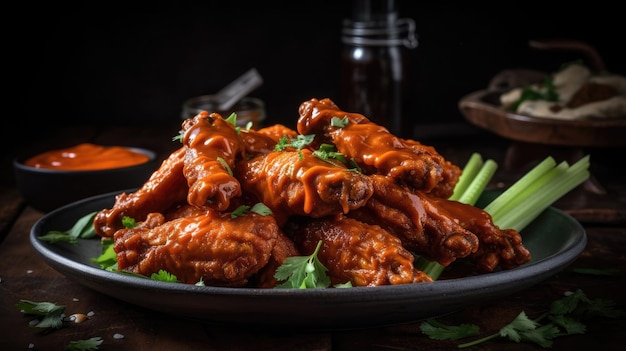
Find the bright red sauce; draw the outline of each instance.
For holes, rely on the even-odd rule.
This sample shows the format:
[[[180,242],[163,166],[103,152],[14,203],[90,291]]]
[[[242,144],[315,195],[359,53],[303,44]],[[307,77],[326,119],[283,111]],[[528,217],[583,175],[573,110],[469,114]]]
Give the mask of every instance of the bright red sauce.
[[[132,166],[149,161],[149,156],[125,147],[115,146],[102,146],[89,143],[83,143],[72,147],[44,152],[26,160],[24,164],[31,167],[62,170],[96,170],[109,169]]]

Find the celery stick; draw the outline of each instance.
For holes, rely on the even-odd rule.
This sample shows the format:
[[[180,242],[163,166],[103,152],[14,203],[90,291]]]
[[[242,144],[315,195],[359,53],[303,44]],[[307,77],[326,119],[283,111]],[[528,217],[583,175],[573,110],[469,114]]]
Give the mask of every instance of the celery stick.
[[[556,166],[556,162],[550,155],[542,161],[512,185],[484,208],[484,210],[492,215],[492,216],[498,214],[503,211],[505,206],[515,199],[516,199],[520,192],[527,188],[542,175]]]
[[[482,156],[478,153],[472,153],[465,166],[462,170],[462,173],[454,189],[453,194],[448,198],[451,200],[457,200],[461,197],[477,174],[483,165],[483,161]]]
[[[500,217],[510,215],[511,212],[517,211],[516,207],[521,203],[525,202],[529,196],[533,196],[538,190],[541,187],[552,179],[557,179],[563,175],[569,166],[567,162],[563,161],[556,166],[546,172],[545,172],[538,177],[531,183],[522,188],[518,188],[509,201],[497,207],[492,208],[490,211],[486,211],[491,215],[494,222],[498,221]]]
[[[590,157],[586,156],[567,169],[557,177],[547,179],[534,193],[516,207],[514,211],[509,211],[505,214],[493,222],[501,228],[511,228],[520,231],[530,223],[547,208],[560,198],[589,178],[590,174],[588,170]]]
[[[498,225],[501,221],[506,220],[507,217],[515,217],[519,210],[519,206],[526,204],[534,198],[540,192],[547,192],[551,191],[551,186],[555,186],[553,182],[558,181],[564,177],[565,173],[570,166],[564,161],[543,174],[532,183],[524,189],[521,189],[509,203],[505,204],[491,213],[492,221]]]
[[[474,205],[486,187],[496,171],[498,166],[496,162],[490,159],[483,164],[483,165],[478,173],[474,178],[470,184],[461,196],[458,201],[467,204]]]

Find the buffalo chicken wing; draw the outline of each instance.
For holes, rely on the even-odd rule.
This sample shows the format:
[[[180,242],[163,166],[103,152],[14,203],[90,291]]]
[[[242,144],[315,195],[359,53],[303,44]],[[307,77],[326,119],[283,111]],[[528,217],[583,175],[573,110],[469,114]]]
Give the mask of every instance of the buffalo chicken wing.
[[[275,216],[280,216],[279,223],[283,224],[288,217],[297,215],[315,217],[319,217],[339,213],[346,213],[364,205],[372,194],[373,190],[370,178],[358,172],[351,171],[340,165],[330,163],[317,157],[308,149],[294,151],[278,151],[255,157],[249,160],[239,162],[234,172],[241,183],[245,191],[255,195],[262,202],[273,211]]]
[[[414,256],[403,247],[399,239],[379,226],[367,224],[354,219],[339,215],[332,217],[310,220],[299,226],[295,224],[292,234],[297,247],[303,253],[309,255],[314,252],[319,241],[323,241],[317,257],[328,270],[331,283],[335,285],[349,282],[354,286],[377,286],[429,282],[433,280],[422,272],[413,267]]]
[[[241,195],[241,189],[238,180],[229,173],[229,169],[233,168],[237,159],[242,157],[245,147],[234,125],[223,119],[219,114],[215,113],[208,115],[205,110],[191,119],[185,120],[182,125],[183,143],[186,147],[183,171],[189,187],[188,198],[189,203],[199,207],[208,206],[224,211],[229,207],[231,199]]]
[[[361,114],[342,111],[329,99],[312,99],[301,104],[299,110],[300,116],[297,126],[298,131],[302,134],[314,134],[318,144],[325,143],[330,143],[335,145],[338,151],[357,162],[366,174],[382,174],[394,179],[400,183],[425,192],[429,192],[442,197],[449,197],[461,173],[461,169],[443,158],[433,147],[423,145],[416,141],[408,141],[395,136],[385,128],[370,121]],[[334,119],[347,119],[347,123],[340,125],[333,123]]]
[[[268,264],[280,230],[272,216],[263,216],[251,213],[233,218],[229,216],[220,216],[210,211],[203,215],[177,218],[167,221],[162,214],[154,213],[149,215],[146,221],[131,229],[121,229],[114,234],[114,249],[117,255],[118,269],[147,276],[164,270],[176,276],[179,281],[191,284],[203,281],[206,285],[240,287],[245,286],[250,278]]]

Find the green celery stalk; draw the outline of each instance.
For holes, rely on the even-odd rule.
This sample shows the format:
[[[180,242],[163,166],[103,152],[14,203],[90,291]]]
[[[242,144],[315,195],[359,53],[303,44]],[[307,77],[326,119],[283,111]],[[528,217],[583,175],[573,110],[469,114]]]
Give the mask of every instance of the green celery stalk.
[[[524,187],[525,188],[518,187],[517,191],[512,193],[511,201],[508,202],[499,207],[494,207],[493,212],[487,211],[492,217],[493,222],[497,224],[500,220],[501,217],[512,216],[511,212],[519,211],[516,209],[520,204],[528,201],[528,198],[534,196],[544,184],[550,182],[551,180],[558,179],[563,176],[569,166],[567,162],[563,161],[556,166],[541,175],[530,184]]]
[[[451,200],[457,200],[461,197],[478,173],[483,165],[483,159],[480,154],[475,152],[471,154],[471,155],[463,169],[458,181],[454,188],[453,193],[449,198]]]
[[[558,176],[546,177],[540,185],[536,187],[536,191],[517,206],[514,211],[509,211],[496,219],[494,219],[494,223],[501,228],[510,228],[521,231],[536,218],[547,208],[564,195],[589,178],[589,156],[587,155],[562,172],[554,172]]]
[[[485,161],[483,165],[478,173],[474,178],[470,184],[460,197],[458,201],[467,204],[474,205],[484,190],[495,173],[498,167],[497,163],[490,159]]]
[[[556,166],[556,162],[553,157],[548,156],[541,162],[534,167],[521,178],[512,185],[484,208],[484,210],[493,216],[497,216],[510,206],[507,206],[514,200],[519,200],[518,195],[525,189],[526,189],[541,176]],[[518,201],[513,202],[517,203]]]

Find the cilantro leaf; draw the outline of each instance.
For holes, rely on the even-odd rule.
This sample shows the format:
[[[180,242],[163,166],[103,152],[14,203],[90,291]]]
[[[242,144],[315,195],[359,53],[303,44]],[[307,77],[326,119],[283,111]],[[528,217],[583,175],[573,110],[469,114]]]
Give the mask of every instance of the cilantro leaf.
[[[97,235],[93,224],[93,220],[97,212],[91,212],[77,220],[70,230],[63,231],[55,230],[50,231],[43,235],[38,237],[38,239],[49,243],[67,242],[74,245],[78,243],[77,239],[81,238],[85,239],[94,237]]]
[[[65,348],[66,351],[87,351],[98,350],[98,346],[103,343],[102,337],[94,337],[92,338],[83,340],[71,341],[69,343]]]
[[[523,310],[514,320],[499,330],[499,334],[503,337],[507,337],[511,340],[519,343],[522,339],[520,332],[528,331],[537,328],[538,323],[528,318]]]
[[[242,206],[238,206],[235,210],[233,210],[231,214],[231,218],[235,218],[247,214],[250,208],[250,206],[244,205],[240,205]]]
[[[313,155],[314,155],[321,159],[325,161],[329,161],[329,159],[335,159],[340,161],[346,164],[348,161],[346,157],[341,153],[335,151],[334,145],[328,144],[321,144],[318,150],[313,151]]]
[[[420,328],[421,331],[432,339],[439,340],[456,340],[479,334],[479,327],[473,324],[462,324],[455,326],[447,325],[433,319],[429,319],[421,323]]]
[[[180,133],[178,134],[173,137],[172,136],[172,141],[178,141],[182,143],[183,139],[183,132],[182,130],[178,132]]]
[[[39,315],[45,315],[64,311],[65,307],[66,306],[58,305],[48,302],[37,302],[23,299],[18,302],[17,307],[23,312],[28,314]]]
[[[331,126],[338,127],[345,127],[349,122],[349,120],[347,116],[345,116],[342,118],[340,118],[335,116],[331,118]]]
[[[247,205],[242,205],[237,207],[231,214],[231,218],[234,218],[245,215],[250,212],[253,212],[263,216],[272,215],[274,214],[269,207],[262,203],[257,203],[251,207]]]
[[[295,256],[289,257],[284,261],[282,265],[278,267],[274,276],[279,281],[285,281],[275,287],[277,288],[296,288],[300,289],[315,288],[325,288],[330,286],[330,279],[327,274],[327,269],[319,260],[317,256],[323,241],[319,241],[315,250],[310,256]]]
[[[180,282],[175,275],[172,274],[164,270],[159,270],[158,273],[152,273],[150,277],[150,279],[160,281],[178,283]]]
[[[529,319],[523,310],[512,322],[503,327],[496,333],[468,342],[458,345],[458,348],[465,348],[475,346],[498,337],[502,337],[514,342],[531,342],[545,348],[552,347],[553,339],[562,336],[586,333],[586,327],[583,323],[584,318],[592,316],[601,316],[615,318],[624,315],[623,311],[614,308],[614,301],[599,299],[591,300],[579,289],[554,302],[550,304],[549,312],[534,320]],[[422,332],[432,339],[444,340],[447,336],[446,326],[433,320],[429,320],[421,325]],[[542,325],[538,322],[545,317],[551,322]]]
[[[288,138],[287,136],[283,136],[274,147],[274,151],[283,151],[288,148],[294,148],[299,150],[304,148],[312,143],[314,139],[315,135],[311,134],[312,135],[297,135],[296,138]]]
[[[96,258],[91,258],[92,262],[96,263],[102,269],[110,271],[117,271],[117,258],[116,253],[114,250],[114,242],[112,238],[108,238],[101,241],[102,247],[102,254]]]
[[[64,314],[65,306],[55,304],[48,302],[38,302],[27,300],[20,300],[17,305],[18,309],[24,313],[43,317],[31,325],[31,326],[39,328],[52,328],[57,329],[62,327]]]
[[[131,217],[127,216],[123,216],[122,221],[122,225],[127,229],[131,229],[137,226],[137,223],[135,219]]]
[[[263,216],[272,215],[273,215],[273,213],[269,207],[262,203],[258,203],[254,205],[253,205],[250,211],[258,214]]]

